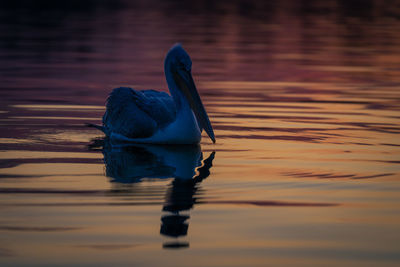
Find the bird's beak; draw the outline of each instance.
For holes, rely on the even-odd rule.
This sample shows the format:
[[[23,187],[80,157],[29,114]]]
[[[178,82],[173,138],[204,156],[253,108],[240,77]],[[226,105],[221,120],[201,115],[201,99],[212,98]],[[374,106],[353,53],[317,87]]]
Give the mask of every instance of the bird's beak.
[[[190,71],[183,70],[179,70],[173,73],[174,78],[177,84],[187,99],[189,104],[195,115],[199,125],[201,131],[203,128],[214,143],[215,143],[215,138],[213,130],[207,113],[203,105],[195,85]]]

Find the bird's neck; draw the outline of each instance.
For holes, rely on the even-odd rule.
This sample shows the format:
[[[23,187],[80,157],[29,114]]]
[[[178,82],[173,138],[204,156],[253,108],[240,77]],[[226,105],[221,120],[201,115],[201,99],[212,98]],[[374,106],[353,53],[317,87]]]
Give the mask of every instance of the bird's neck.
[[[179,111],[188,107],[189,107],[189,105],[185,97],[182,93],[178,88],[178,86],[175,81],[173,77],[172,71],[169,65],[170,64],[165,64],[165,65],[164,69],[167,83],[170,93],[174,100],[177,110],[178,111]]]

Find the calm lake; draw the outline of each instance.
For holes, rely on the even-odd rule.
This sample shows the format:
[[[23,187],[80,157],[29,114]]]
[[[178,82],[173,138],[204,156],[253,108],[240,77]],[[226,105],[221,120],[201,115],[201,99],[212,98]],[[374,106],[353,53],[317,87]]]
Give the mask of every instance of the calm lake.
[[[400,261],[400,7],[397,1],[249,1],[227,1],[220,3],[209,1],[115,1],[18,1],[0,3],[0,266],[397,266]],[[85,127],[85,123],[101,123],[105,101],[112,88],[123,86],[168,91],[163,70],[163,60],[170,47],[177,42],[181,43],[193,60],[192,74],[215,131],[217,141],[214,145],[204,132],[201,146],[155,146],[137,145],[115,148],[97,129]]]

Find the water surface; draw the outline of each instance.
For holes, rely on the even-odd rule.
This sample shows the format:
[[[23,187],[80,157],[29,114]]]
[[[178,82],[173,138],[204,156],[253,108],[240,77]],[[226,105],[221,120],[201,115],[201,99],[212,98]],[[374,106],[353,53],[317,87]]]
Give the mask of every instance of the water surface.
[[[305,266],[396,266],[400,259],[400,20],[400,9],[394,2],[384,5],[377,1],[327,1],[322,4],[315,1],[282,1],[278,4],[262,4],[250,1],[215,4],[196,0],[190,6],[178,1],[167,4],[156,1],[131,3],[127,1],[71,2],[59,4],[45,1],[16,1],[17,4],[0,4],[0,78],[0,265],[5,266],[188,266],[250,266],[282,265]],[[85,123],[101,123],[105,99],[112,88],[120,86],[167,91],[163,70],[163,59],[170,46],[180,41],[192,57],[194,78],[215,130],[217,143],[213,144],[204,134],[201,146],[146,146],[112,147],[98,130],[85,127]]]

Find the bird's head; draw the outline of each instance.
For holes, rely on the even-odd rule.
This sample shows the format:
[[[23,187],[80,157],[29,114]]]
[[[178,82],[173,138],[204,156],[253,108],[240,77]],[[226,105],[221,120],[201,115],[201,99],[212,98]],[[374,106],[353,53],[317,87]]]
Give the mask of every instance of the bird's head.
[[[181,44],[178,43],[173,46],[169,51],[166,56],[165,61],[166,67],[169,67],[171,71],[176,71],[180,70],[184,71],[191,72],[192,64],[191,58],[188,54],[184,49]]]
[[[215,143],[215,138],[213,130],[207,113],[203,105],[197,90],[191,74],[192,62],[190,57],[180,44],[175,44],[169,51],[165,59],[164,66],[167,78],[168,81],[170,74],[175,85],[174,87],[180,91],[186,99],[194,113],[196,117],[199,126],[202,131],[203,128],[214,143]]]

